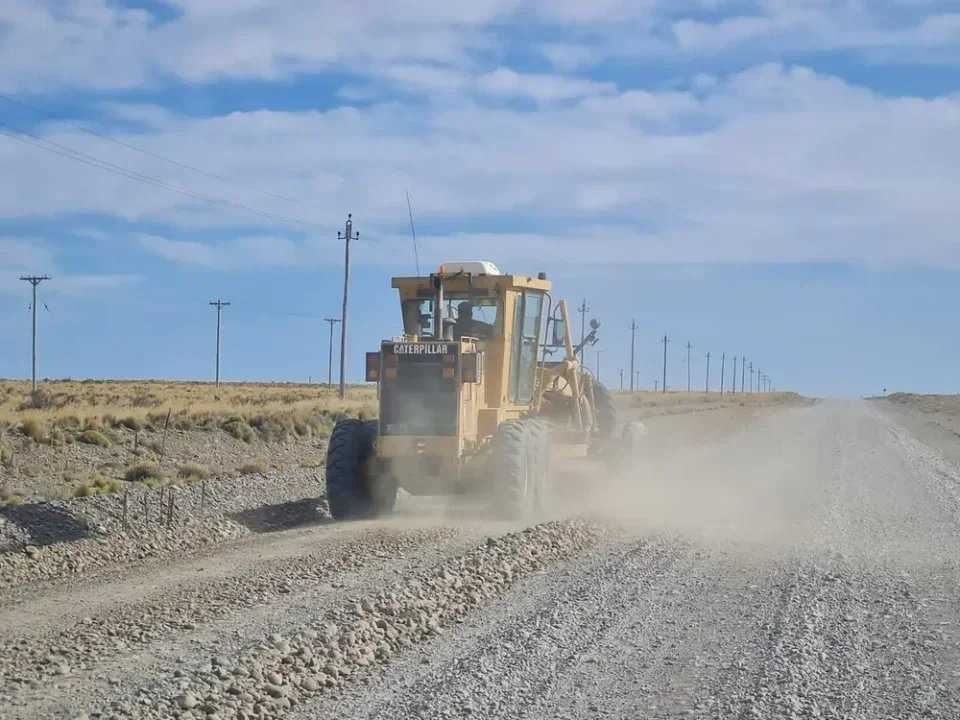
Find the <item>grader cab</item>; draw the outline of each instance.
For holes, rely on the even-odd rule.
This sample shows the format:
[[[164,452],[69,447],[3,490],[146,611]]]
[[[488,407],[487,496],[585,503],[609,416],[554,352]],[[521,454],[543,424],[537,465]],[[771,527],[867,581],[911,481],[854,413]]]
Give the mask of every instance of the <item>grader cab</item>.
[[[596,341],[598,322],[580,345],[573,346],[566,303],[552,299],[551,284],[542,273],[537,277],[504,274],[490,262],[446,263],[428,277],[396,277],[391,284],[399,291],[404,333],[381,343],[380,350],[366,354],[366,379],[379,385],[379,419],[375,421],[343,420],[336,425],[330,439],[327,458],[327,497],[334,518],[373,517],[392,510],[399,487],[412,494],[484,493],[491,497],[499,511],[511,515],[522,515],[542,505],[549,490],[551,461],[560,456],[581,456],[601,450],[611,439],[616,421],[612,397],[580,363],[583,346]]]

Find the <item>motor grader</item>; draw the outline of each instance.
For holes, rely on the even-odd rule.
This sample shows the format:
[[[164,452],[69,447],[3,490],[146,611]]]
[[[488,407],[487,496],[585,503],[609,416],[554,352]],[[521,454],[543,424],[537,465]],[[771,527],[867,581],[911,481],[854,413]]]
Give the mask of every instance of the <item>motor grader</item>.
[[[379,415],[378,421],[342,420],[334,427],[328,447],[326,467],[327,496],[332,515],[338,519],[376,517],[393,509],[399,487],[414,495],[481,493],[491,498],[497,511],[510,516],[524,515],[542,505],[549,492],[552,462],[559,457],[581,457],[602,452],[612,441],[616,419],[611,395],[580,362],[585,346],[596,342],[599,323],[592,321],[590,333],[576,347],[572,342],[567,304],[551,296],[551,284],[542,272],[536,277],[504,274],[491,262],[447,262],[429,276],[394,277],[391,284],[399,293],[404,333],[381,343],[379,351],[366,353],[366,381],[378,383]]]

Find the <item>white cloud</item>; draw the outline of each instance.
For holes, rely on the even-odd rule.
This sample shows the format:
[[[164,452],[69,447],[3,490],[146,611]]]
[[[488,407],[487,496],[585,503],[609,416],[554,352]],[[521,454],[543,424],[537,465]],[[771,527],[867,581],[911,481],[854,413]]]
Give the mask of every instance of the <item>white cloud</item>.
[[[477,80],[478,88],[485,93],[507,97],[528,97],[538,101],[550,101],[567,100],[595,95],[609,94],[617,90],[613,83],[604,83],[588,80],[551,75],[519,73],[508,68],[500,67],[493,71],[480,76]]]
[[[960,62],[960,14],[948,11],[949,3],[852,2],[760,0],[755,1],[651,0],[553,1],[485,0],[463,4],[432,0],[388,4],[298,0],[283,2],[196,0],[180,3],[181,14],[163,22],[145,10],[124,8],[109,0],[6,0],[0,31],[0,87],[2,91],[44,92],[61,88],[135,88],[171,77],[190,83],[207,83],[226,78],[274,79],[333,69],[388,80],[398,66],[435,66],[438,71],[483,73],[495,70],[483,64],[538,35],[552,40],[538,44],[541,51],[561,72],[581,68],[612,55],[652,57],[730,53],[761,48],[769,52],[847,50],[869,53],[896,64],[918,58]],[[521,21],[527,28],[521,38],[503,29]],[[714,21],[703,21],[703,9],[721,17]]]
[[[29,295],[30,287],[18,278],[22,275],[50,275],[52,279],[42,286],[45,293],[69,295],[73,296],[130,285],[140,281],[140,276],[131,274],[78,274],[64,272],[58,263],[56,255],[45,240],[37,238],[0,237],[0,292],[19,293],[25,297]]]
[[[193,265],[212,270],[231,270],[257,268],[283,268],[313,266],[319,264],[324,257],[313,243],[293,240],[287,238],[263,236],[237,238],[219,242],[204,242],[172,240],[158,236],[142,235],[137,238],[141,246],[150,252],[168,261],[188,265]]]

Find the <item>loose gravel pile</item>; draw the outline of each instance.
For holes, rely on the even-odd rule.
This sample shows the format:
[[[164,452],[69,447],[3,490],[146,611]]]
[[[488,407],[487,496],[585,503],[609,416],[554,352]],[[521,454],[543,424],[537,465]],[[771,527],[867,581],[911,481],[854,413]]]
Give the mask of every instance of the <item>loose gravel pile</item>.
[[[390,533],[369,531],[352,541],[306,555],[271,564],[268,570],[255,576],[232,576],[182,588],[173,588],[151,602],[117,606],[112,613],[80,618],[58,634],[0,642],[0,703],[12,701],[20,691],[41,689],[44,682],[87,670],[116,656],[176,635],[193,631],[204,623],[314,587],[326,580],[360,569],[381,557],[401,557],[426,544],[442,545],[452,540],[457,532],[446,527]]]
[[[157,688],[157,694],[168,698],[154,705],[129,708],[123,717],[150,718],[182,717],[205,718],[274,718],[318,695],[339,688],[368,667],[389,661],[397,652],[441,634],[444,628],[464,618],[469,612],[506,592],[515,582],[557,560],[570,558],[595,543],[605,531],[586,521],[572,520],[545,523],[499,538],[491,538],[467,554],[452,559],[433,570],[398,583],[380,593],[356,598],[351,604],[317,618],[315,622],[292,636],[269,635],[234,659],[213,658],[206,670],[176,680],[170,687]]]
[[[39,580],[47,580],[82,573],[113,564],[177,556],[214,544],[242,537],[250,532],[247,526],[231,518],[290,502],[318,498],[311,506],[315,520],[329,517],[322,495],[322,482],[316,473],[299,472],[291,474],[251,476],[203,484],[197,483],[173,489],[132,488],[126,493],[60,501],[0,510],[0,592]]]

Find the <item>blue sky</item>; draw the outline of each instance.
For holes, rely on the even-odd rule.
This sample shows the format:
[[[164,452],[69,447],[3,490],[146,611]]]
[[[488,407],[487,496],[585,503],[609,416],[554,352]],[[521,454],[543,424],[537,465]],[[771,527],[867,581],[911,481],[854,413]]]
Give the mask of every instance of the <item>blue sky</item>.
[[[160,377],[206,379],[212,375],[215,317],[209,300],[225,297],[224,377],[236,380],[302,380],[325,377],[327,331],[322,318],[339,313],[342,249],[335,236],[350,211],[362,238],[356,246],[349,373],[359,379],[363,354],[400,325],[388,276],[414,270],[405,192],[413,199],[424,269],[450,259],[489,259],[516,273],[549,272],[559,295],[587,301],[602,324],[602,375],[613,386],[627,361],[630,319],[638,320],[638,366],[644,386],[660,374],[659,336],[670,335],[669,383],[685,386],[682,345],[693,342],[693,374],[702,384],[705,352],[744,354],[785,388],[823,395],[873,394],[883,389],[960,392],[956,367],[960,206],[955,199],[960,173],[960,11],[954,3],[916,0],[701,0],[360,3],[243,0],[107,1],[5,0],[0,6],[0,279],[0,376],[25,377],[29,371],[29,287],[15,278],[25,272],[49,273],[41,319],[41,373],[53,377]]]

